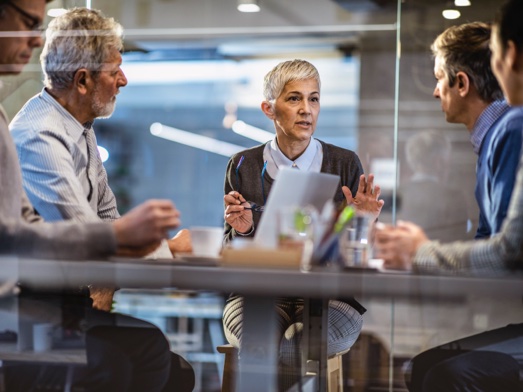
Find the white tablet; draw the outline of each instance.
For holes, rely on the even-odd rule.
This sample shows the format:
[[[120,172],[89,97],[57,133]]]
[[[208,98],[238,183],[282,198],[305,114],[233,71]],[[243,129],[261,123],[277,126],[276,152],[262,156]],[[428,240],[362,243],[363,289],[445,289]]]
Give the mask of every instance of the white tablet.
[[[313,172],[308,172],[290,168],[286,168],[279,170],[272,187],[255,234],[254,240],[257,246],[272,248],[277,248],[277,218],[278,210],[287,207],[303,207],[312,206],[321,212],[326,202],[333,199],[340,180],[339,176],[330,174]]]

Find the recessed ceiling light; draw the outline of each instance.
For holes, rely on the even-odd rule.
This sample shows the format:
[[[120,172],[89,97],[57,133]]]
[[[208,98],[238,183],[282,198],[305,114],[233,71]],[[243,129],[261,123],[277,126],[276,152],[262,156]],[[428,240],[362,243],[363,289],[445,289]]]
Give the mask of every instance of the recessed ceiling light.
[[[466,7],[464,6],[469,6],[471,5],[471,1],[469,0],[455,0],[454,2],[455,6]]]
[[[459,11],[458,10],[450,9],[446,9],[444,10],[443,10],[442,14],[445,19],[453,20],[454,19],[458,19],[461,15]]]
[[[238,0],[238,4],[237,7],[238,11],[242,12],[249,13],[259,12],[260,10],[257,0]]]
[[[66,9],[62,8],[53,8],[48,10],[47,15],[54,18],[62,15],[66,13],[67,11]]]

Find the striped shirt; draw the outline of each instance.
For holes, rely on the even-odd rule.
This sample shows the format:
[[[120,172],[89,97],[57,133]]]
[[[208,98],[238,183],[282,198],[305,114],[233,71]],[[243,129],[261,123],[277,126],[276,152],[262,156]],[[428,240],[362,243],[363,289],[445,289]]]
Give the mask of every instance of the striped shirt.
[[[44,223],[41,218],[36,215],[22,187],[22,178],[15,148],[8,130],[8,125],[2,108],[0,111],[0,253],[46,258],[88,259],[108,257],[116,251],[116,241],[113,228],[107,223],[95,223],[87,225],[80,225],[69,222],[50,224]]]
[[[59,103],[45,90],[29,100],[11,122],[10,128],[17,150],[23,177],[23,185],[30,200],[39,214],[47,221],[55,221],[69,219],[83,222],[110,221],[119,218],[115,197],[108,184],[107,175],[99,154],[96,148],[88,148],[87,137],[93,137],[92,144],[96,147],[96,138],[91,124],[81,124]]]

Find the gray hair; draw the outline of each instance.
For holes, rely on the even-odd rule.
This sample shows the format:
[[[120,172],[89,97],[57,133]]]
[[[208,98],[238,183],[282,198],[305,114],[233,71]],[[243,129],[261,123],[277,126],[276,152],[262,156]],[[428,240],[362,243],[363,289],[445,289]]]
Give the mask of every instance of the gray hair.
[[[63,89],[70,86],[77,71],[82,68],[90,70],[96,77],[100,71],[110,52],[115,49],[119,51],[123,51],[123,27],[112,18],[105,17],[100,11],[83,8],[75,8],[51,21],[46,31],[46,41],[40,59],[45,78],[44,83],[47,88]]]
[[[315,79],[318,85],[318,88],[321,88],[321,83],[319,74],[316,68],[310,63],[304,60],[295,59],[290,61],[281,62],[276,66],[265,76],[263,89],[265,99],[270,102],[278,98],[284,89],[287,83],[299,80]]]

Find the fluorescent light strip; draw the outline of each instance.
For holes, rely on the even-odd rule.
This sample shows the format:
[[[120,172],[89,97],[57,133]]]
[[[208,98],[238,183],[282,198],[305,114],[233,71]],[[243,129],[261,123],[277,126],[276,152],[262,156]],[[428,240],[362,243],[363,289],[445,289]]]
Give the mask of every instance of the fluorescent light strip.
[[[261,143],[264,143],[274,138],[274,134],[270,132],[264,130],[250,125],[240,120],[236,120],[232,125],[232,130],[236,133],[242,136],[252,139]]]
[[[244,147],[237,145],[221,141],[208,137],[181,130],[176,128],[170,127],[157,122],[152,124],[150,127],[150,133],[155,136],[162,138],[185,145],[207,151],[224,156],[229,157],[244,149]]]

